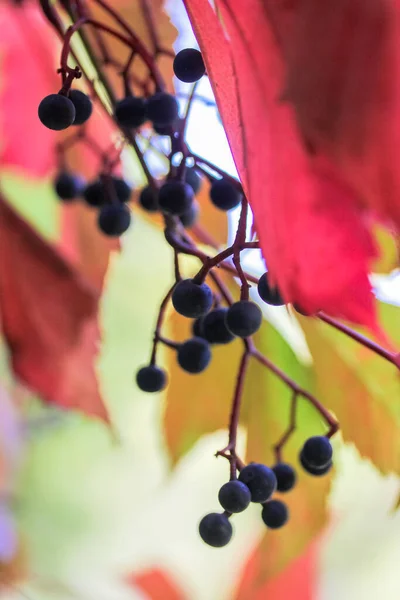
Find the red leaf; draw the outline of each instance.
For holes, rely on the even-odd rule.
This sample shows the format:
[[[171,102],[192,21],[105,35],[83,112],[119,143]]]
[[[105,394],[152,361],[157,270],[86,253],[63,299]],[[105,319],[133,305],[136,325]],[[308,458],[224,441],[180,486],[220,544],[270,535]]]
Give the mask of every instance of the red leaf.
[[[20,168],[32,175],[42,176],[48,173],[55,164],[55,154],[54,149],[55,133],[45,128],[38,119],[37,108],[43,97],[59,90],[60,80],[56,73],[56,37],[41,15],[39,8],[31,5],[16,7],[9,3],[1,3],[0,8],[0,53],[1,75],[0,100],[0,166],[9,165]]]
[[[185,597],[170,577],[160,569],[153,569],[141,573],[132,575],[128,578],[128,582],[132,585],[141,589],[149,600],[185,600]]]
[[[265,583],[262,574],[262,554],[258,548],[247,562],[237,594],[236,600],[263,600],[268,598],[275,599],[290,600],[295,598],[297,600],[311,600],[316,597],[317,585],[317,573],[318,549],[317,544],[312,544],[303,555],[294,561],[282,572]],[[273,535],[276,533],[271,531],[270,534]]]
[[[399,107],[400,103],[400,3],[396,0],[338,0],[334,3],[317,0],[306,0],[295,4],[292,11],[290,30],[282,21],[278,25],[287,61],[287,96],[295,107],[298,121],[303,133],[316,147],[329,155],[339,167],[341,172],[357,191],[358,197],[375,209],[384,221],[392,221],[400,228],[400,180],[397,158],[400,136]]]
[[[98,292],[90,288],[55,251],[52,247],[39,238],[36,234],[4,201],[0,199],[0,309],[3,331],[11,352],[14,371],[27,385],[39,393],[43,399],[66,408],[76,408],[107,421],[109,416],[100,396],[93,365],[96,354],[96,345],[99,337],[97,326]]]
[[[374,329],[376,325],[374,303],[367,275],[369,264],[375,252],[367,221],[355,192],[322,154],[314,156],[299,133],[293,108],[283,99],[285,76],[279,25],[290,36],[292,24],[286,13],[262,0],[220,0],[217,4],[223,27],[207,0],[184,0],[205,59],[241,179],[253,209],[263,251],[272,279],[277,283],[286,300],[296,302],[309,312],[321,309],[333,315],[368,325]],[[295,1],[285,6],[297,6]],[[308,73],[305,63],[303,72]]]

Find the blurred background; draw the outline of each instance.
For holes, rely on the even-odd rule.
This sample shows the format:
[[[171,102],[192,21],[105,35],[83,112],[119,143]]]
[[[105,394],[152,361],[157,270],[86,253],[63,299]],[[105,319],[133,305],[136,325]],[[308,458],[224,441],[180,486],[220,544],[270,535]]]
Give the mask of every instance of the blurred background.
[[[0,339],[0,598],[7,600],[257,600],[265,599],[316,600],[399,600],[400,513],[396,510],[399,498],[400,442],[399,378],[394,368],[325,324],[296,315],[284,308],[264,308],[265,324],[255,340],[267,356],[318,397],[338,417],[343,429],[334,439],[335,458],[333,475],[318,481],[303,474],[289,501],[291,520],[282,531],[266,531],[256,505],[234,519],[235,536],[225,549],[208,548],[198,536],[198,522],[205,513],[218,510],[217,491],[228,478],[228,464],[213,454],[226,445],[229,410],[241,345],[215,350],[212,367],[198,379],[178,371],[171,351],[163,349],[161,362],[171,373],[171,385],[162,394],[146,395],[135,386],[135,371],[148,361],[158,307],[173,279],[173,256],[165,243],[160,222],[141,212],[133,201],[133,225],[121,240],[121,247],[102,238],[95,226],[95,214],[81,203],[62,205],[53,190],[55,136],[37,121],[37,105],[43,96],[56,90],[56,71],[60,46],[52,30],[42,18],[37,2],[0,2],[0,187],[3,207],[0,212],[0,313],[4,334]],[[272,446],[288,425],[290,392],[257,365],[252,365],[245,391],[240,446],[247,459],[272,464]],[[198,87],[187,130],[187,141],[194,152],[234,175],[235,170],[207,78]],[[63,316],[77,299],[55,295],[60,268],[46,259],[46,248],[55,248],[99,291],[99,312],[71,348],[62,344],[71,321]],[[371,276],[376,288],[381,319],[394,347],[400,348],[400,292],[396,246],[387,233],[376,231],[383,254]],[[180,0],[167,0],[164,14],[161,2],[154,2],[160,34],[175,51],[196,44]],[[204,181],[198,196],[202,222],[221,244],[230,241],[238,216],[218,213],[207,203],[207,185]],[[307,437],[325,431],[319,415],[305,403],[300,406],[299,427],[287,450],[288,460],[297,466],[297,451]],[[162,178],[168,165],[149,144],[167,152],[165,138],[144,130],[139,141],[153,173]],[[122,153],[122,174],[137,190],[146,183],[131,151]],[[70,160],[90,179],[99,168],[86,148],[77,148]],[[136,1],[120,0],[112,4],[145,36]],[[165,327],[171,338],[184,339],[189,332],[185,320],[169,314]],[[93,127],[98,143],[107,148],[111,131],[99,110]],[[259,276],[265,268],[257,251],[246,256],[246,269]],[[190,86],[174,81],[183,111]],[[183,268],[189,275],[198,268],[196,261],[186,260]],[[98,326],[101,341],[92,333]]]

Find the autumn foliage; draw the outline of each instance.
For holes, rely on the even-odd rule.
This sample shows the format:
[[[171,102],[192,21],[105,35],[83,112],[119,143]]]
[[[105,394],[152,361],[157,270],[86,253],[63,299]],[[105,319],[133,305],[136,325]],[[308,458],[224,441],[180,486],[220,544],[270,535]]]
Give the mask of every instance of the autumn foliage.
[[[78,539],[91,517],[112,522],[99,547],[122,555],[110,578],[129,591],[149,599],[191,600],[200,588],[197,568],[211,571],[215,564],[196,534],[198,524],[183,500],[201,498],[196,488],[200,476],[217,488],[251,462],[273,465],[282,455],[295,468],[297,481],[292,494],[283,497],[290,513],[289,525],[278,532],[257,529],[251,517],[237,528],[237,555],[215,560],[216,569],[232,561],[231,580],[224,590],[215,577],[213,592],[237,600],[283,599],[310,600],[317,597],[324,545],[339,518],[328,501],[344,462],[339,451],[351,444],[361,460],[386,476],[400,473],[399,416],[400,321],[397,308],[377,301],[371,281],[376,264],[384,274],[397,267],[400,230],[400,184],[396,153],[400,143],[400,4],[394,0],[182,0],[183,30],[193,29],[237,170],[238,179],[193,152],[186,138],[194,102],[212,103],[197,88],[179,87],[172,70],[176,32],[160,0],[0,2],[0,325],[5,358],[0,357],[0,596],[34,578],[29,550],[48,509],[51,521],[55,493],[45,477],[44,509],[25,537],[24,486],[30,487],[30,461],[35,462],[48,415],[76,418],[77,443],[67,435],[76,422],[67,420],[59,429],[69,442],[49,458],[70,466],[73,477],[59,483],[62,496],[80,485],[72,506],[59,511]],[[170,298],[179,279],[190,278],[209,285],[212,308],[253,301],[264,309],[262,330],[226,345],[212,345],[212,363],[199,381],[179,367],[175,352],[192,334],[193,323],[172,310]],[[134,224],[123,239],[106,237],[100,229],[97,210],[82,199],[64,203],[54,194],[54,180],[61,171],[77,173],[88,182],[117,175],[128,179],[134,190],[127,205]],[[184,228],[178,214],[143,212],[138,197],[145,184],[157,193],[168,177],[183,182],[187,159],[200,178],[196,199],[201,212],[193,227]],[[39,101],[63,87],[77,64],[73,86],[89,95],[95,109],[87,124],[60,133],[46,129],[38,119]],[[149,120],[133,131],[121,126],[114,113],[117,100],[132,94],[148,99],[162,88],[177,97],[181,117],[162,130]],[[332,438],[339,457],[328,476],[312,478],[299,464],[299,449],[311,435]],[[168,372],[168,388],[153,403],[135,385],[135,371],[149,359]],[[239,224],[210,202],[212,184],[222,175],[241,198]],[[256,293],[261,268],[256,260],[241,264],[240,253],[262,259],[271,285],[283,299],[279,308],[262,302]],[[39,590],[70,594],[86,592],[50,577]],[[220,451],[208,442],[229,426],[228,445]],[[117,545],[124,536],[134,543],[137,530],[142,543],[127,553]],[[215,452],[219,461],[202,463],[196,453],[203,443],[212,459]],[[176,484],[180,514],[169,511]],[[90,497],[89,515],[75,511]],[[77,27],[67,44],[64,38],[72,22]],[[225,464],[224,482],[213,463]],[[130,529],[117,520],[125,509]],[[136,469],[128,500],[125,485]],[[184,489],[177,484],[184,475],[189,482]],[[200,509],[211,510],[207,496]],[[18,485],[20,468],[28,470]]]

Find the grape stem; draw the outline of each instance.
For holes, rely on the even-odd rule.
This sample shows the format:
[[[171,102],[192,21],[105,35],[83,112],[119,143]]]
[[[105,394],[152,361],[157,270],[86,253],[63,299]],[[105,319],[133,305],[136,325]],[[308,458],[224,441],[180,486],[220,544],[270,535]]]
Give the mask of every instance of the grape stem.
[[[255,347],[252,338],[243,339],[244,349],[238,371],[229,424],[229,438],[227,447],[217,452],[217,456],[223,456],[229,460],[231,471],[231,478],[235,478],[238,465],[236,450],[237,430],[239,422],[245,375],[247,371],[249,360],[252,357],[268,369],[293,391],[293,395],[296,399],[295,406],[291,412],[296,411],[298,395],[302,397],[313,405],[326,422],[329,428],[326,437],[332,437],[339,427],[338,423],[324,406],[311,394],[302,388]],[[168,241],[172,242],[175,251],[197,256],[209,267],[211,259],[205,256],[198,256],[197,250],[186,231],[181,240],[169,224],[166,229],[166,236]],[[235,249],[235,244],[238,243],[240,248],[248,244],[244,240],[246,235],[247,215],[247,202],[242,210],[234,243],[227,250]],[[219,264],[217,259],[215,264],[206,271],[229,307],[233,303],[233,299],[228,289],[222,282],[220,278],[212,269]],[[286,432],[285,438],[278,443],[278,450],[280,454],[295,429],[295,414],[289,426],[290,431]],[[224,251],[217,255],[214,259],[225,257]]]
[[[400,369],[400,353],[391,352],[384,348],[379,344],[371,340],[362,334],[353,329],[347,325],[319,310],[314,316],[330,326],[336,329],[389,362]],[[216,241],[201,226],[197,225],[193,229],[194,234],[198,241],[216,249],[219,247]],[[223,262],[218,266],[227,271],[236,274],[236,269],[229,263]],[[258,283],[259,277],[243,271],[247,281],[256,284]]]
[[[71,47],[72,36],[76,33],[80,38],[112,105],[116,104],[116,94],[102,66],[110,65],[118,69],[128,93],[132,82],[148,93],[149,83],[136,80],[131,72],[134,59],[137,54],[148,69],[148,81],[154,83],[156,91],[165,89],[165,84],[156,62],[157,55],[162,53],[172,56],[171,52],[162,48],[149,0],[140,0],[140,4],[149,32],[153,54],[146,47],[122,16],[104,0],[92,0],[95,4],[103,9],[112,19],[114,27],[93,18],[83,0],[77,0],[67,11],[73,23],[66,31],[56,10],[49,0],[40,0],[42,10],[59,34],[63,41],[60,62],[60,70],[63,80],[62,93],[67,93],[74,78],[84,74],[91,87],[94,96],[102,104],[95,83],[90,81]],[[211,172],[227,179],[243,196],[238,227],[233,244],[227,248],[220,250],[207,232],[198,227],[193,230],[196,240],[217,248],[217,254],[211,257],[198,248],[197,244],[179,224],[177,218],[165,218],[165,238],[174,251],[175,282],[161,302],[154,333],[150,364],[155,365],[158,346],[162,344],[175,350],[179,347],[178,343],[163,336],[161,332],[169,302],[176,284],[180,279],[179,254],[197,257],[201,263],[201,268],[193,279],[201,284],[208,276],[218,293],[217,302],[222,299],[229,307],[234,301],[228,288],[216,270],[217,266],[240,280],[240,298],[247,301],[249,297],[249,281],[254,283],[258,280],[244,271],[241,264],[241,252],[250,249],[259,249],[259,241],[246,241],[247,224],[249,208],[240,182],[209,161],[191,152],[184,139],[190,109],[195,96],[196,86],[193,86],[188,102],[185,116],[178,126],[175,139],[176,148],[180,148],[184,157],[192,156],[198,169],[212,180]],[[296,427],[297,398],[301,397],[310,402],[326,421],[329,427],[328,437],[338,430],[338,424],[317,399],[299,386],[257,349],[250,337],[243,341],[243,350],[237,375],[229,422],[228,446],[217,453],[230,461],[231,479],[236,478],[236,472],[245,465],[236,453],[237,433],[245,379],[252,357],[283,381],[293,392],[289,426],[275,446],[275,453],[279,454]],[[102,159],[105,166],[111,169],[115,162],[108,159],[108,155],[82,131],[74,140],[64,142],[58,149],[60,156],[76,142],[84,140]],[[103,34],[117,39],[132,51],[123,66],[111,56]],[[136,153],[150,186],[157,187],[132,131],[123,131],[125,137]],[[86,26],[94,33],[95,51],[86,33]],[[73,68],[68,66],[68,59],[71,54],[78,66]],[[185,159],[181,162],[179,175],[184,176]],[[103,175],[109,180],[109,171]],[[108,118],[112,117],[107,109]]]
[[[174,285],[170,288],[160,304],[160,306],[156,323],[153,340],[153,344],[150,361],[150,365],[155,365],[158,346],[160,341],[162,341],[160,333],[165,317],[166,310],[176,284],[175,282]]]

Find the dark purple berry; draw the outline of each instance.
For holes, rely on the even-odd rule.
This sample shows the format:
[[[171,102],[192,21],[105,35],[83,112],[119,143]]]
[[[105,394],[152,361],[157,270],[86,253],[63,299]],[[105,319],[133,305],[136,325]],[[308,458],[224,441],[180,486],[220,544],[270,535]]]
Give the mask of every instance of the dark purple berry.
[[[133,96],[128,96],[117,102],[115,108],[115,117],[120,126],[126,128],[137,128],[144,124],[147,118],[147,104],[144,98]]]
[[[177,119],[179,110],[178,103],[174,96],[165,92],[158,92],[149,98],[147,102],[147,115],[154,125],[161,126],[165,126],[170,125]]]
[[[101,209],[98,219],[98,224],[100,229],[105,235],[114,237],[119,236],[125,232],[126,232],[129,227],[131,220],[131,214],[129,208],[124,204],[106,204]]]
[[[153,124],[154,131],[159,135],[162,136],[167,136],[172,137],[174,133],[173,127],[173,123],[172,125],[159,125]]]
[[[166,387],[167,381],[167,375],[165,371],[155,365],[150,365],[142,367],[137,373],[136,378],[137,386],[143,391],[151,393],[158,392],[162,390]]]
[[[277,490],[280,492],[286,492],[292,489],[296,482],[296,473],[292,466],[286,463],[277,463],[272,469],[275,474],[277,481]]]
[[[226,314],[226,325],[228,330],[234,335],[243,338],[253,335],[260,328],[262,321],[262,313],[258,305],[250,301],[243,300],[234,303],[229,308]]]
[[[249,505],[251,501],[251,494],[247,485],[237,480],[231,481],[224,484],[219,491],[218,498],[221,505],[227,512],[234,513],[239,513],[245,510]]]
[[[270,500],[263,505],[262,514],[262,519],[267,527],[271,529],[277,529],[283,526],[287,521],[289,517],[289,513],[286,504],[278,500]]]
[[[247,486],[251,493],[251,501],[260,503],[268,501],[276,489],[277,483],[276,477],[273,471],[265,465],[257,463],[251,463],[242,469],[239,476],[239,480]]]
[[[233,531],[231,523],[226,515],[218,513],[211,513],[202,518],[199,527],[199,533],[204,542],[209,545],[215,547],[222,547],[228,544],[231,539]]]
[[[205,73],[205,67],[201,52],[199,50],[192,48],[187,48],[178,52],[173,61],[173,69],[176,76],[180,81],[187,83],[193,83],[199,80]]]
[[[187,372],[192,374],[196,374],[200,373],[206,369],[211,359],[211,353],[208,342],[201,338],[194,337],[179,345],[177,356],[178,362],[182,369]]]
[[[90,117],[92,113],[93,107],[92,102],[88,95],[79,90],[74,89],[69,92],[69,98],[74,105],[75,109],[75,117],[73,125],[81,125],[87,121]]]
[[[202,325],[203,337],[211,344],[225,344],[231,342],[235,337],[228,329],[226,325],[226,316],[228,309],[224,308],[216,308],[203,317]]]
[[[268,282],[268,273],[264,273],[260,278],[258,282],[258,293],[261,299],[268,304],[275,306],[280,306],[285,304],[279,292],[276,288],[271,287]]]
[[[304,470],[309,474],[313,476],[317,476],[318,477],[326,475],[331,469],[333,465],[332,461],[328,462],[328,464],[323,467],[318,468],[310,466],[304,459],[303,457],[303,453],[301,451],[300,456],[300,462]]]
[[[85,187],[85,182],[83,178],[77,175],[67,172],[59,173],[54,182],[54,186],[56,193],[61,200],[68,201],[76,198],[81,195]]]
[[[86,201],[90,206],[99,207],[103,206],[104,204],[111,203],[115,201],[126,202],[130,199],[131,189],[129,185],[122,179],[118,177],[113,177],[106,179],[100,179],[91,183],[85,188],[83,196]]]
[[[146,211],[152,213],[159,211],[158,196],[158,190],[150,185],[143,188],[140,193],[139,198],[139,203],[142,208]]]
[[[320,469],[324,467],[331,462],[333,453],[332,445],[327,437],[323,436],[313,436],[306,441],[301,451],[301,453],[304,463],[313,468]]]
[[[38,109],[38,115],[41,122],[48,128],[52,130],[62,130],[67,128],[73,124],[76,114],[73,102],[66,96],[59,94],[52,94],[45,97],[40,103]]]
[[[119,177],[112,177],[112,185],[114,186],[117,198],[121,202],[128,202],[131,196],[132,190],[131,186],[123,179]]]
[[[190,209],[193,201],[194,195],[192,187],[187,183],[177,180],[170,180],[163,184],[159,192],[159,205],[161,210],[165,213],[178,216],[182,215]]]
[[[204,317],[200,317],[196,319],[195,319],[192,324],[192,332],[193,336],[198,337],[203,337],[204,339],[203,330],[203,323]]]
[[[230,210],[238,206],[242,199],[242,195],[238,189],[229,181],[223,178],[218,180],[213,181],[210,192],[210,197],[213,204],[221,210],[226,211]]]
[[[213,295],[212,291],[206,283],[198,284],[191,279],[187,279],[185,280],[181,280],[175,287],[172,294],[172,303],[176,311],[183,316],[190,318],[196,318],[205,315],[211,308],[213,300]]]

